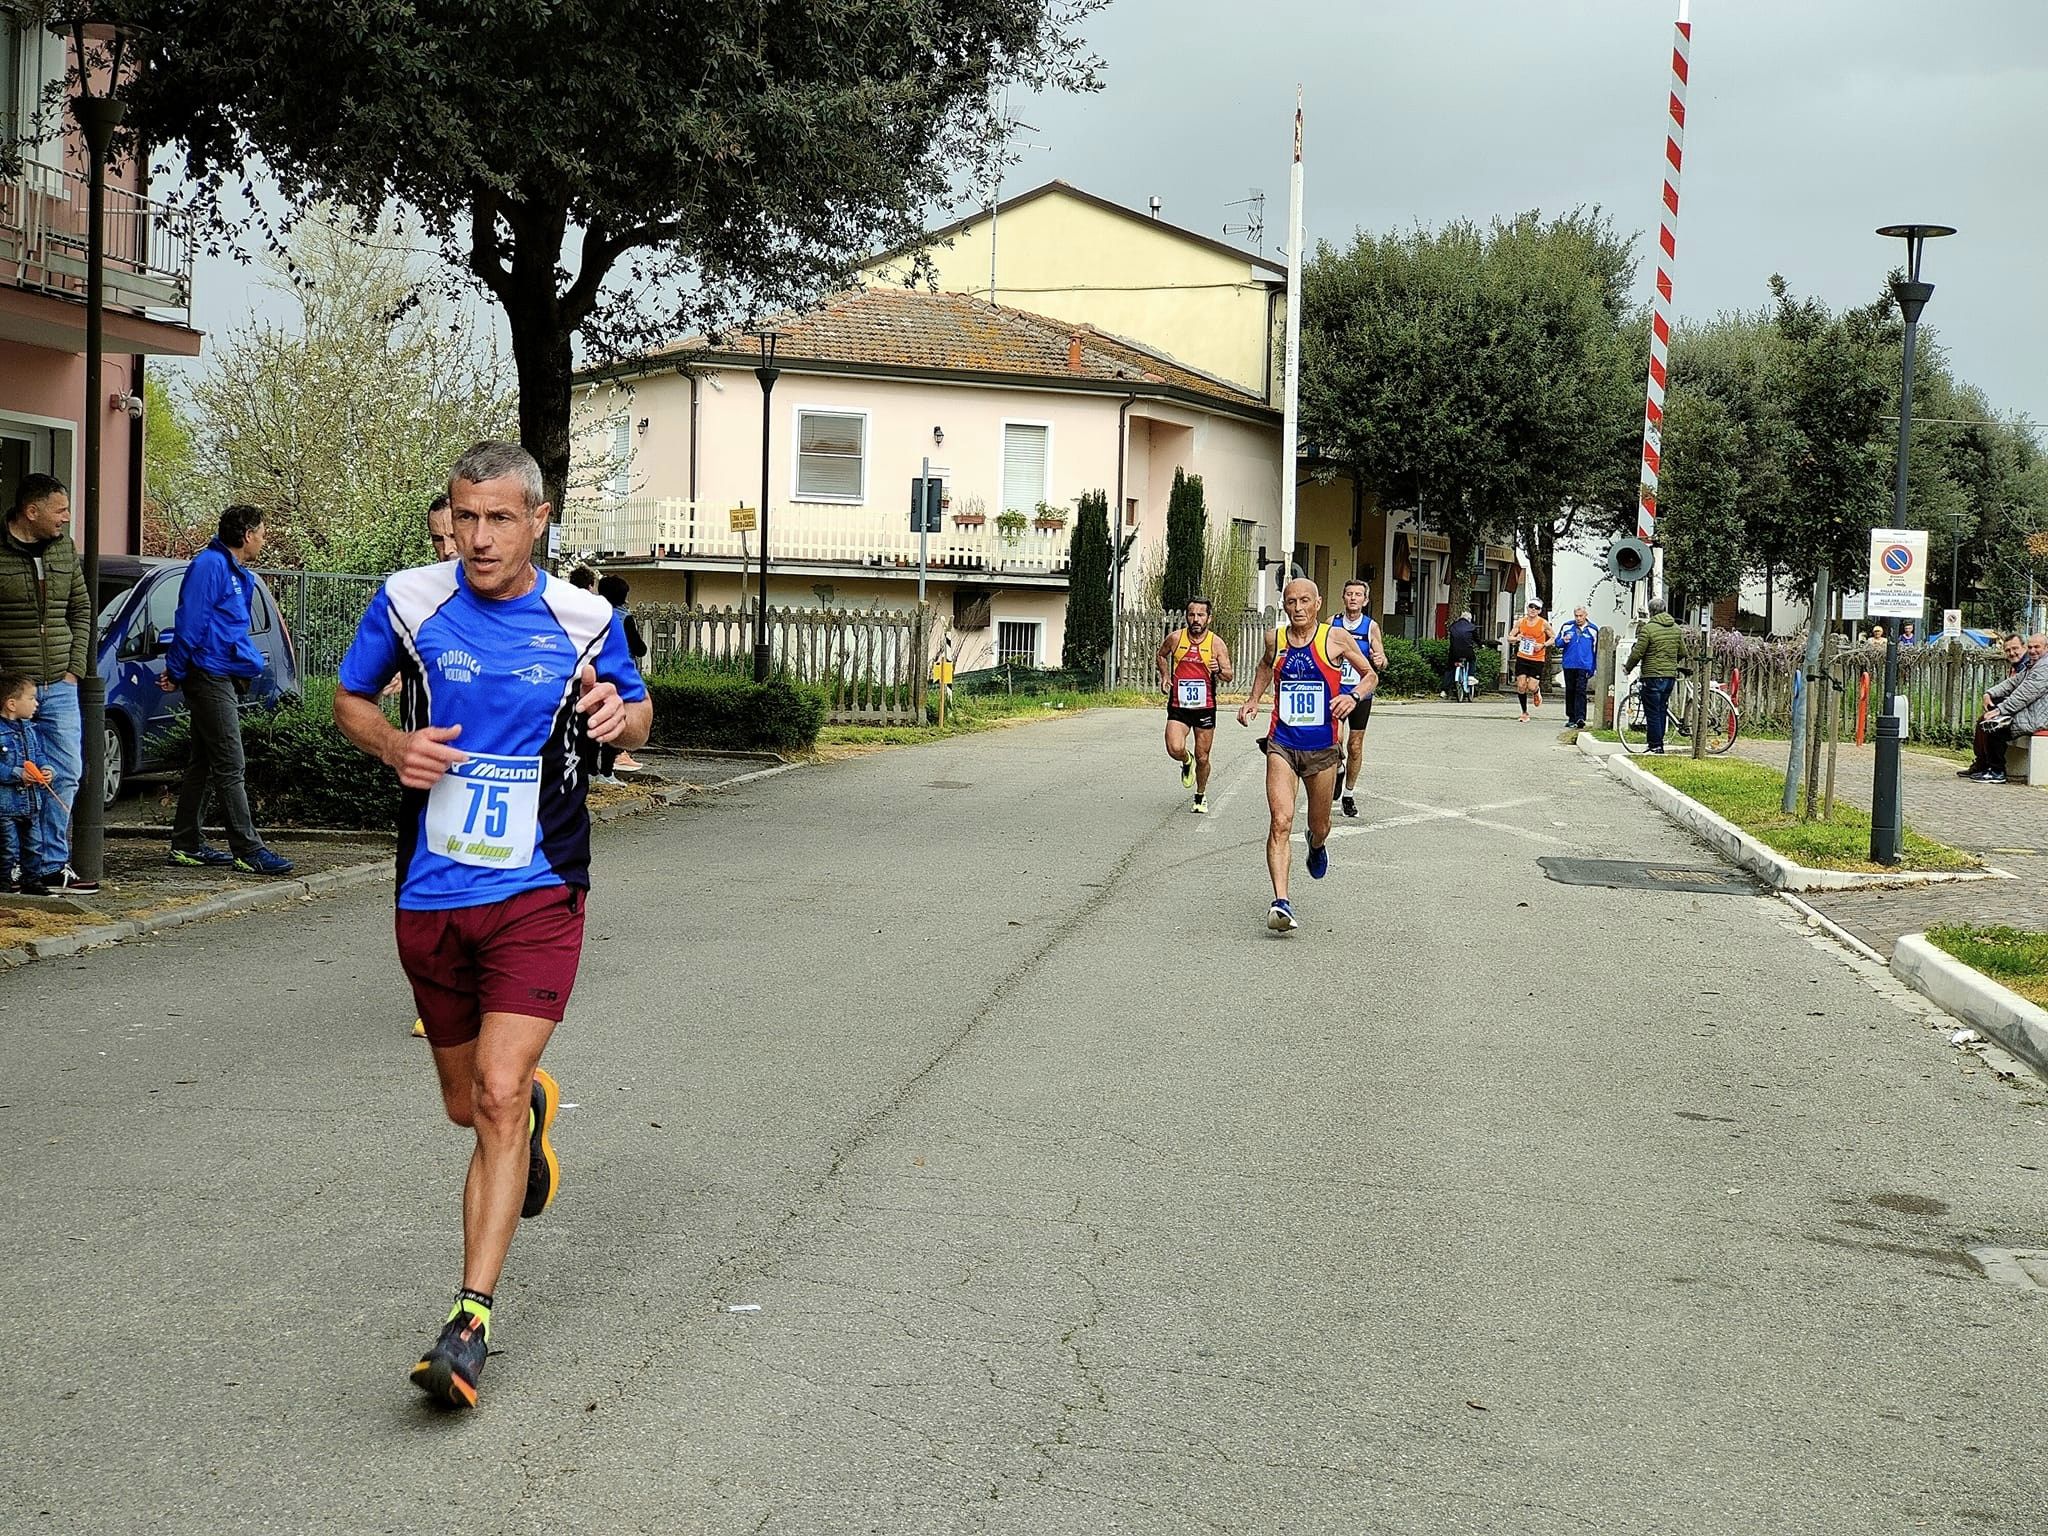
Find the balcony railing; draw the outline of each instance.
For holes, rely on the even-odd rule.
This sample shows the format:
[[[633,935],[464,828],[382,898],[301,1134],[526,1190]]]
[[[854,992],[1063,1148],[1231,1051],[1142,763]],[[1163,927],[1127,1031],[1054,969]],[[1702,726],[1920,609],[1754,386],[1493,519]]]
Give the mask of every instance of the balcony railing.
[[[727,507],[670,499],[571,504],[558,531],[561,549],[606,560],[675,560],[738,565],[759,555],[758,534],[733,532]],[[914,573],[918,563],[919,536],[909,527],[909,508],[799,504],[771,508],[769,520],[770,562],[858,567],[872,571]],[[927,561],[931,570],[960,573],[1057,576],[1067,572],[1070,536],[1066,526],[1004,531],[991,519],[979,526],[964,525],[948,514],[941,531],[928,535]]]
[[[12,178],[0,181],[0,282],[83,299],[86,291],[88,182],[83,175],[30,163]],[[194,247],[188,221],[167,206],[111,184],[105,188],[105,290],[108,303],[190,325]]]

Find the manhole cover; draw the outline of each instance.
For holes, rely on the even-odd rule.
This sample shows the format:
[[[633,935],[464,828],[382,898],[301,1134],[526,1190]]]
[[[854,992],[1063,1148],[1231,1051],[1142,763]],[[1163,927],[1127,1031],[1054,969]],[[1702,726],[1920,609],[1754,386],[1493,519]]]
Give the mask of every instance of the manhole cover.
[[[929,781],[925,787],[944,790],[964,790],[973,787],[971,783],[966,782],[941,780],[942,781]]]
[[[2000,1283],[2032,1290],[2048,1290],[2048,1249],[2015,1249],[1991,1247],[1973,1247],[1968,1250],[1970,1256],[1978,1262],[1987,1278]]]
[[[1562,856],[1543,856],[1536,861],[1549,879],[1561,883],[1629,890],[1666,890],[1685,893],[1726,894],[1754,894],[1757,888],[1742,876],[1724,868],[1690,866],[1622,860],[1607,860]]]

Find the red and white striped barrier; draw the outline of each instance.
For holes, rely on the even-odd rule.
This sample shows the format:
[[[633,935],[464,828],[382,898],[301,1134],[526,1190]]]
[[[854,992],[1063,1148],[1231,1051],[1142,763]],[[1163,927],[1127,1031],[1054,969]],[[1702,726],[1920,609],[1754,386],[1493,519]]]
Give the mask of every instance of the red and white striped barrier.
[[[1672,324],[1677,225],[1683,152],[1691,31],[1688,0],[1681,0],[1672,57],[1667,138],[1655,290],[1642,451],[1638,536],[1647,542],[1655,539],[1658,479],[1661,462],[1661,436]]]

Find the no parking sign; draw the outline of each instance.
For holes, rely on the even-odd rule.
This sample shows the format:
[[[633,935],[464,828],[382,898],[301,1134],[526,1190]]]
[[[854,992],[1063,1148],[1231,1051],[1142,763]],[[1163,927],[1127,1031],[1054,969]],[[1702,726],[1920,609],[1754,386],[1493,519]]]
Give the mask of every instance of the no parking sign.
[[[1925,530],[1873,529],[1871,536],[1871,551],[1865,610],[1867,617],[1919,618],[1924,608],[1928,534]]]

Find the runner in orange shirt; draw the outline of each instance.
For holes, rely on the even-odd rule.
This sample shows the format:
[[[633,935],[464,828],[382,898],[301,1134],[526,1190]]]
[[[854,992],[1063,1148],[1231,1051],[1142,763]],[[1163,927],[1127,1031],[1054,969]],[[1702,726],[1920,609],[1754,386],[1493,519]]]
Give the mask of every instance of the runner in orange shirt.
[[[1540,687],[1546,664],[1548,648],[1553,638],[1553,629],[1543,616],[1543,604],[1533,599],[1527,604],[1525,615],[1513,628],[1515,684],[1521,707],[1520,721],[1526,723],[1530,717],[1530,710],[1541,706]]]

